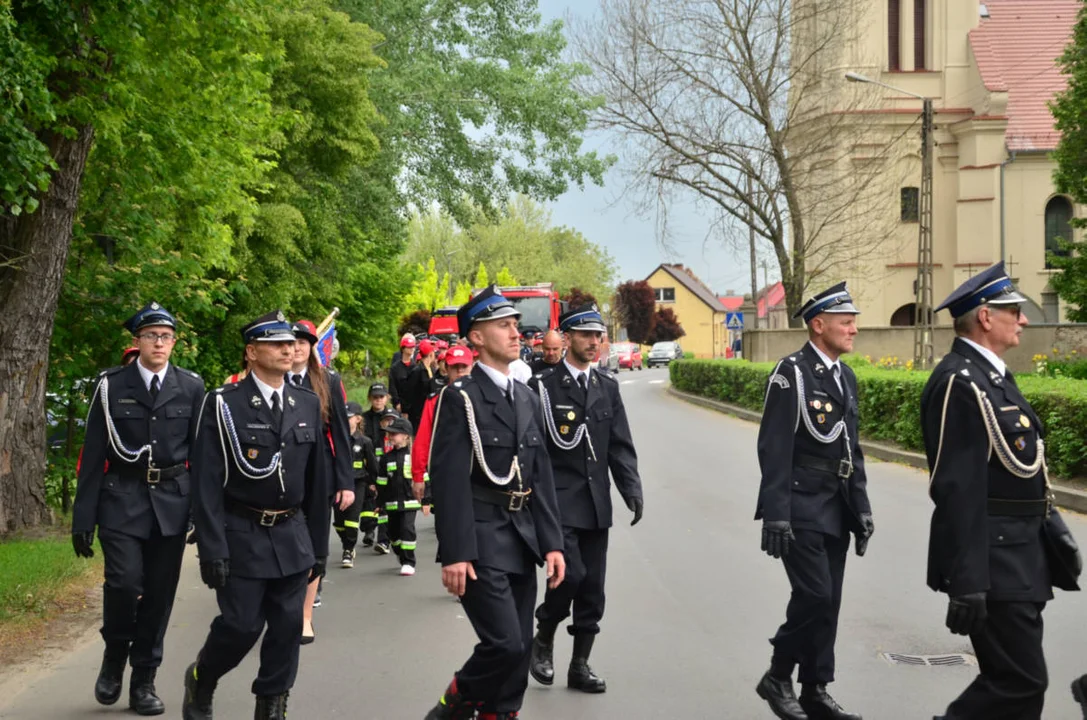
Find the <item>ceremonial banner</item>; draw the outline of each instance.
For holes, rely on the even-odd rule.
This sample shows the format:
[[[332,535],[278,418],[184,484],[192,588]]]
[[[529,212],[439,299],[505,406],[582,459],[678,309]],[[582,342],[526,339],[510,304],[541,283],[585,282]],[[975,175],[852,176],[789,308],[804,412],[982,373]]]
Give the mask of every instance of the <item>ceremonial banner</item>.
[[[316,350],[321,365],[326,367],[330,364],[335,336],[335,323],[332,321],[319,337],[316,346]]]

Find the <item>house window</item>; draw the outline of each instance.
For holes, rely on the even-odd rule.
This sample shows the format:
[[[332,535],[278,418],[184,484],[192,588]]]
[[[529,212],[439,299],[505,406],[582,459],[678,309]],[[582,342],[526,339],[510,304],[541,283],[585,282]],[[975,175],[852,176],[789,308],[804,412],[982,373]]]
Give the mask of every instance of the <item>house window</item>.
[[[919,188],[915,187],[904,187],[900,189],[900,213],[902,222],[919,222]]]
[[[900,58],[899,33],[900,21],[900,0],[888,0],[888,71],[899,71],[901,67]]]
[[[926,70],[926,0],[914,0],[914,70]]]
[[[675,302],[675,288],[654,288],[655,298],[657,302]]]
[[[1073,237],[1071,223],[1073,215],[1073,208],[1071,203],[1065,196],[1055,196],[1048,201],[1045,211],[1045,250],[1046,256],[1045,265],[1047,269],[1052,268],[1051,256],[1064,257],[1069,256],[1069,250],[1060,246],[1058,240],[1072,241]]]

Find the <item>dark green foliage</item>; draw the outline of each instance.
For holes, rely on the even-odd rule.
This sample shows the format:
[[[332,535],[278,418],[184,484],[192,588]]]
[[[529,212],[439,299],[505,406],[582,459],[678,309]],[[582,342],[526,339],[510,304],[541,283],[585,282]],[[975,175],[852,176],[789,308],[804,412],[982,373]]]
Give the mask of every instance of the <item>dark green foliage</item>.
[[[891,442],[911,451],[924,452],[920,423],[920,398],[929,373],[860,367],[856,369],[861,432],[864,439]],[[1087,474],[1087,438],[1082,430],[1087,427],[1087,389],[1081,381],[1017,375],[1017,382],[1024,395],[1042,420],[1046,430],[1046,455],[1051,474],[1055,476],[1074,477]],[[685,360],[671,362],[669,369],[672,385],[678,390],[710,398],[752,410],[761,411],[768,377],[774,368],[775,363],[753,363],[737,360]]]

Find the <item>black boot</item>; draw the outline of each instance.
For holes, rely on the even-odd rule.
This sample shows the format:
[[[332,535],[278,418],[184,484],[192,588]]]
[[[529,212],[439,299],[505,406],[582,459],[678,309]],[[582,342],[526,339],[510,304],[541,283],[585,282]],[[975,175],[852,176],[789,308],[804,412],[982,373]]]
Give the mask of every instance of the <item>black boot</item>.
[[[799,702],[811,720],[862,720],[862,716],[845,711],[827,692],[825,684],[810,684],[804,683]]]
[[[578,634],[573,637],[573,653],[568,672],[568,687],[574,689],[589,693],[602,693],[606,691],[606,684],[604,680],[593,673],[587,663],[596,635],[586,634]]]
[[[467,720],[474,718],[478,703],[474,703],[467,700],[461,695],[457,687],[457,681],[455,677],[435,707],[427,713],[424,720]]]
[[[783,720],[808,720],[809,717],[797,699],[793,687],[791,679],[787,678],[783,679],[773,677],[768,670],[761,679],[756,688],[758,695],[766,701],[775,715]]]
[[[254,720],[286,720],[287,714],[287,705],[288,693],[283,693],[277,695],[257,696],[256,700]]]
[[[94,692],[97,702],[104,705],[111,705],[117,702],[121,693],[124,671],[127,661],[127,653],[122,655],[117,652],[111,652],[108,648],[104,654],[100,671],[95,684]]]
[[[546,686],[551,686],[554,682],[554,671],[553,660],[554,638],[556,626],[541,623],[532,644],[530,668],[530,673],[535,680]]]
[[[139,715],[144,716],[164,714],[165,710],[164,705],[156,693],[154,682],[157,672],[156,668],[133,668],[131,675],[129,688],[130,694],[129,707]]]
[[[1084,720],[1087,720],[1087,674],[1073,681],[1071,688],[1074,698],[1081,706]]]
[[[198,669],[198,663],[192,663],[185,671],[184,687],[185,689],[182,712],[182,720],[213,720],[212,707],[213,695],[218,681],[207,677],[201,678]]]

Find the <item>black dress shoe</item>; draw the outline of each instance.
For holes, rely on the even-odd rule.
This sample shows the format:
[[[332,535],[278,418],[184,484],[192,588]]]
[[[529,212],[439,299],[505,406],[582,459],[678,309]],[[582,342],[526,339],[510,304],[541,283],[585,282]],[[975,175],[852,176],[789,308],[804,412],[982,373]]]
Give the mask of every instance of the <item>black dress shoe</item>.
[[[1087,674],[1073,681],[1071,686],[1073,697],[1081,706],[1084,720],[1087,720]]]
[[[863,720],[860,715],[847,712],[826,692],[826,686],[822,684],[810,685],[804,684],[799,701],[801,706],[811,720]]]
[[[139,715],[144,716],[159,715],[165,712],[164,705],[156,693],[154,683],[156,672],[156,668],[133,668],[130,680],[130,694],[129,707]]]
[[[782,679],[771,677],[769,670],[760,680],[756,688],[757,694],[766,701],[775,715],[783,720],[809,720],[809,716],[796,698],[791,679]]]
[[[596,694],[606,692],[606,682],[594,673],[587,663],[595,640],[595,635],[587,634],[578,634],[573,637],[573,656],[568,671],[568,687],[584,692]]]
[[[554,682],[553,651],[553,637],[551,643],[544,643],[539,634],[534,637],[531,652],[530,673],[535,680],[546,686],[551,686]]]
[[[287,705],[288,693],[264,696],[257,696],[256,700],[254,716],[255,720],[286,720],[287,716]]]
[[[127,660],[126,658],[114,658],[104,655],[99,674],[96,680],[94,691],[96,701],[103,705],[111,705],[117,702],[121,693],[124,671]]]
[[[184,683],[185,690],[182,711],[182,720],[212,720],[213,716],[212,702],[217,681],[201,680],[198,675],[198,664],[194,662],[186,669]]]

